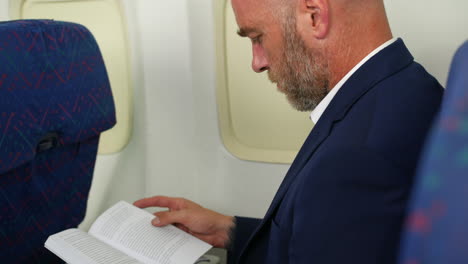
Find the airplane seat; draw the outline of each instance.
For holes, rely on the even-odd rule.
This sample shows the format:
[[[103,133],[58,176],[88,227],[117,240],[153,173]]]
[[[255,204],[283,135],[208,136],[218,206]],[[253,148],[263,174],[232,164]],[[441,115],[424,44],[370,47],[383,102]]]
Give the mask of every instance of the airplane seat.
[[[455,264],[468,263],[468,40],[457,52],[452,62],[445,96],[439,116],[432,131],[421,162],[416,181],[406,227],[401,246],[400,264]]]
[[[0,23],[0,263],[63,263],[44,248],[44,243],[49,235],[68,228],[77,227],[84,218],[97,152],[100,133],[114,126],[116,122],[114,104],[105,65],[97,44],[91,33],[84,27],[78,24],[48,20],[19,20]]]

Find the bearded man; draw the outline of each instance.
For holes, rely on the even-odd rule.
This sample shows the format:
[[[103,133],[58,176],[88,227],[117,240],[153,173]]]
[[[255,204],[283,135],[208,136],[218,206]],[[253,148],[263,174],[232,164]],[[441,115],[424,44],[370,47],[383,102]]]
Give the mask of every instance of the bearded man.
[[[415,61],[401,39],[393,38],[386,15],[383,0],[232,0],[240,35],[251,39],[253,50],[252,69],[257,72],[268,71],[269,76],[294,107],[301,111],[312,111],[311,118],[316,125],[309,135],[284,179],[264,219],[227,216],[211,211],[185,199],[158,196],[137,201],[135,205],[143,208],[152,206],[169,207],[170,211],[155,213],[154,226],[174,224],[214,246],[229,248],[230,262],[251,263],[383,264],[396,262],[401,229],[418,158],[424,139],[439,105],[444,88]]]

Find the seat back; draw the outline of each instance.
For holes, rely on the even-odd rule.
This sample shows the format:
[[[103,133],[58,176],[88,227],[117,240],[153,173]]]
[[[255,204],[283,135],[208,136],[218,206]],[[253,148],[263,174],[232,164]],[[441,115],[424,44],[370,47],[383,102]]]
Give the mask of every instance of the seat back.
[[[85,215],[88,194],[90,189],[100,133],[112,127],[116,121],[113,101],[106,70],[97,44],[91,33],[84,27],[77,24],[47,20],[21,20],[0,23],[0,263],[50,263],[61,262],[44,248],[44,243],[48,236],[65,229],[75,227],[82,221]]]
[[[449,264],[468,263],[468,41],[458,51],[453,59],[445,96],[437,122],[428,141],[425,152],[422,158],[408,219],[406,233],[403,237],[401,252],[400,264]]]

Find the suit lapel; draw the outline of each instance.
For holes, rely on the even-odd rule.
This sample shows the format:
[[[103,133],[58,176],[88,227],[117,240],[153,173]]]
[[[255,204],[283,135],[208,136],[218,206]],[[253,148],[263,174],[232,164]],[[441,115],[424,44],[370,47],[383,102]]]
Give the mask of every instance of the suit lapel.
[[[332,120],[328,119],[324,119],[317,123],[317,124],[310,133],[307,138],[300,150],[282,182],[264,218],[264,220],[268,219],[272,214],[279,204],[288,189],[290,185],[305,165],[309,159],[318,147],[326,138],[328,136],[332,126]]]
[[[400,71],[414,61],[413,58],[401,39],[398,40],[377,54],[368,61],[355,72],[335,96],[316,125],[310,133],[295,159],[284,179],[267,212],[261,224],[250,238],[249,241],[244,249],[244,253],[255,236],[270,219],[278,207],[289,187],[313,155],[313,154],[323,141],[327,138],[330,133],[334,123],[344,118],[351,106],[357,102],[362,96],[379,82]]]

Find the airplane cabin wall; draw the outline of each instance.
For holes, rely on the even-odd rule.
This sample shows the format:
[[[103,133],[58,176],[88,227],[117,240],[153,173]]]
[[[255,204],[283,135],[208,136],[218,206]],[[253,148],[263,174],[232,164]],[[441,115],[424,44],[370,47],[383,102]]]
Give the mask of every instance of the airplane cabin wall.
[[[2,1],[0,1],[0,21],[5,20],[7,20],[9,17],[9,13],[8,15],[9,9],[9,7],[8,2],[7,2],[4,0]]]
[[[464,41],[468,40],[468,16],[465,14],[468,9],[468,1],[464,0],[448,0],[443,2],[436,0],[384,0],[386,7],[387,13],[394,36],[402,37],[408,47],[417,61],[423,65],[429,73],[433,74],[445,88],[450,63],[454,54],[457,49]]]

